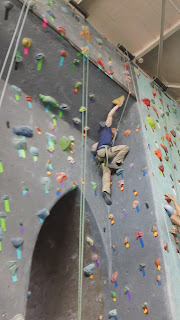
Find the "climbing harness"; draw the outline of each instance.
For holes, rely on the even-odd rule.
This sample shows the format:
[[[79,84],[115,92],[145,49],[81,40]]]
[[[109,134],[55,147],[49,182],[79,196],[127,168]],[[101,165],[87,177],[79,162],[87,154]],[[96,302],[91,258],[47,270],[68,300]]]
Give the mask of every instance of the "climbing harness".
[[[5,93],[9,79],[11,73],[15,58],[19,43],[24,26],[26,20],[30,5],[31,1],[29,0],[29,2],[25,1],[25,4],[27,4],[26,10],[23,19],[16,42],[16,43],[11,60],[11,61],[7,75],[4,85],[1,95],[0,100],[0,110],[2,105],[2,104]],[[6,61],[7,63],[8,56],[10,52],[10,51],[8,48],[7,57],[5,59],[1,72],[1,78],[3,73],[5,67]],[[10,42],[10,47],[11,49],[12,45]],[[22,10],[24,10],[24,6],[23,6]],[[19,19],[21,17],[21,13],[20,15]],[[21,11],[22,14],[24,12],[22,11]],[[14,40],[13,37],[12,40]],[[19,27],[19,24],[18,25]]]

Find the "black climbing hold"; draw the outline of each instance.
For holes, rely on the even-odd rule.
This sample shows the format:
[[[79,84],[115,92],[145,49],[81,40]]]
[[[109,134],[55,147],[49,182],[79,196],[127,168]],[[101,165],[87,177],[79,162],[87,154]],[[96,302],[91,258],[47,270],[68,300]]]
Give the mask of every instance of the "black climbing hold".
[[[147,210],[149,208],[149,204],[147,202],[145,204]]]
[[[6,124],[7,128],[10,128],[10,122],[8,121],[6,121]]]
[[[106,232],[106,227],[105,228],[104,226],[103,231]]]
[[[141,271],[147,266],[145,264],[139,264],[139,270]]]

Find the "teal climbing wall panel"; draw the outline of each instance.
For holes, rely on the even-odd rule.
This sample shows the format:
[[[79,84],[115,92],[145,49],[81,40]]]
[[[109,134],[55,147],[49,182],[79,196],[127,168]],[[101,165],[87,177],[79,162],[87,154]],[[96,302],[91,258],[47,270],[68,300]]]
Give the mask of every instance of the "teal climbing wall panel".
[[[158,222],[159,233],[161,237],[162,246],[165,246],[164,240],[168,245],[169,252],[163,249],[164,254],[164,258],[167,274],[168,288],[170,289],[171,295],[172,310],[174,314],[174,320],[178,319],[178,315],[180,311],[179,307],[180,285],[180,261],[178,251],[180,246],[175,243],[173,236],[167,230],[172,227],[172,223],[169,218],[163,207],[166,203],[163,195],[170,193],[174,196],[176,200],[180,203],[180,141],[180,107],[157,87],[153,87],[150,79],[149,79],[135,68],[135,72],[136,76],[139,94],[139,103],[141,118],[147,145],[149,165],[148,170],[150,174],[156,209],[156,214]],[[162,162],[153,151],[160,149],[162,156]],[[151,128],[148,122],[149,116],[153,120]],[[164,166],[164,172],[162,173],[158,166]],[[179,241],[180,238],[178,233],[177,240]],[[168,156],[168,161],[166,160],[165,156]],[[150,107],[148,104],[150,100]],[[166,135],[169,140],[166,139]],[[153,128],[155,123],[155,128]]]

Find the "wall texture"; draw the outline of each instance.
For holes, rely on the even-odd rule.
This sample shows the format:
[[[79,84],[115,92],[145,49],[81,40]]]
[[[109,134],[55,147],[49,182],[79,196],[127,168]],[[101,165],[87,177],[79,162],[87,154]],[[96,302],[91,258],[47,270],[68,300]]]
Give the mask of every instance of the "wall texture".
[[[147,147],[151,164],[153,187],[157,216],[162,243],[162,246],[164,246],[163,240],[168,243],[169,253],[164,250],[165,263],[172,297],[171,303],[173,304],[173,309],[175,313],[173,319],[180,317],[175,312],[178,308],[179,303],[180,281],[179,267],[180,267],[179,255],[176,250],[179,250],[179,245],[176,245],[172,235],[168,234],[168,228],[172,228],[172,224],[163,207],[166,203],[163,195],[170,193],[180,202],[179,177],[180,167],[179,157],[180,141],[180,130],[179,126],[180,114],[180,109],[178,105],[171,100],[163,93],[159,91],[157,87],[152,88],[149,79],[140,73],[137,79],[140,101],[140,111],[144,125],[144,132],[146,139]],[[154,151],[158,148],[161,150],[162,156],[162,163],[154,153]],[[151,128],[147,121],[149,115],[155,123],[155,130]],[[151,101],[151,106],[147,107],[141,100],[147,98]],[[158,168],[161,162],[164,168],[164,175]],[[171,143],[166,138],[166,134],[170,134]],[[169,160],[164,159],[168,155]],[[164,151],[163,146],[168,151]],[[179,242],[179,234],[177,238]],[[173,134],[176,135],[174,138]]]

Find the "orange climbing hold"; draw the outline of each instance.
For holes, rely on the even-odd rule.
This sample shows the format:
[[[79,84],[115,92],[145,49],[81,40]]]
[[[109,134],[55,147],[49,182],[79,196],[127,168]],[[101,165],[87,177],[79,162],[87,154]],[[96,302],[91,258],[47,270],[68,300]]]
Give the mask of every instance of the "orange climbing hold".
[[[124,135],[127,136],[129,136],[131,132],[132,131],[128,129],[124,131]]]
[[[158,257],[154,262],[158,270],[161,270],[160,261],[160,259]]]
[[[155,151],[154,149],[154,154],[158,157],[161,162],[162,160],[162,154],[160,149],[156,149]]]
[[[165,135],[165,139],[168,141],[170,148],[172,146],[171,141],[171,134],[166,133]]]

